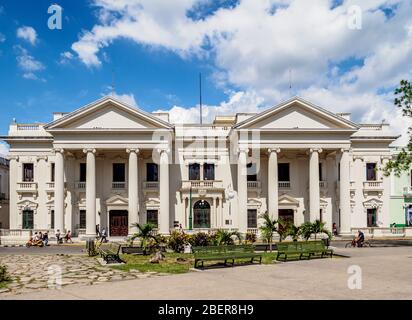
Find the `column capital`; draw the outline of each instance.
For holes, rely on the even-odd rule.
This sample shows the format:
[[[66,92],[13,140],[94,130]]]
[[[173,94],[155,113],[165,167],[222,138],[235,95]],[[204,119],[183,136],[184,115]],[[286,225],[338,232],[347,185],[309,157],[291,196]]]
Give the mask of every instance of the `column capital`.
[[[280,153],[281,149],[279,148],[268,148],[267,150],[268,154],[270,154],[274,152],[276,153]]]
[[[65,150],[62,148],[55,148],[54,151],[55,154],[58,153],[64,154]]]
[[[342,153],[346,153],[350,152],[351,149],[349,148],[341,148],[340,151]]]
[[[18,162],[19,160],[19,156],[15,156],[17,155],[13,156],[9,156],[8,158],[10,161],[14,161]]]
[[[94,154],[96,153],[96,149],[92,148],[85,148],[84,150],[83,148],[83,153],[88,154],[88,153],[92,153]]]
[[[315,152],[320,153],[324,152],[323,151],[323,149],[321,148],[310,148],[309,151],[311,153]]]
[[[127,148],[129,149],[126,149],[126,151],[128,154],[132,153],[139,154],[140,150],[141,149],[136,148],[132,149]]]
[[[170,153],[170,148],[160,147],[162,148],[158,148],[156,149],[159,154],[162,154],[164,152],[168,154]]]
[[[365,160],[363,156],[358,155],[354,155],[353,158],[353,160],[359,160],[364,161]]]
[[[249,148],[245,147],[239,147],[237,150],[237,151],[239,154],[242,153],[247,153],[245,154],[249,153]]]

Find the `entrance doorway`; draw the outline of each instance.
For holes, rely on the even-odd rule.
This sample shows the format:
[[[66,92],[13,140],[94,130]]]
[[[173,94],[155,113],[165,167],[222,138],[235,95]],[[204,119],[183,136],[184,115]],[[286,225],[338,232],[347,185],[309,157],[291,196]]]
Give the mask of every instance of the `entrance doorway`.
[[[294,222],[294,210],[292,209],[279,209],[278,214],[279,219],[283,220],[284,222],[293,224]],[[280,226],[278,227],[281,229],[284,227]]]
[[[367,227],[377,227],[377,209],[375,208],[371,208],[373,209],[367,209]]]
[[[207,201],[203,200],[202,200],[195,202],[193,210],[194,214],[194,220],[193,227],[196,228],[210,228],[210,205]]]
[[[128,211],[126,210],[113,210],[109,212],[110,222],[109,227],[110,225],[110,236],[127,236],[128,234]]]

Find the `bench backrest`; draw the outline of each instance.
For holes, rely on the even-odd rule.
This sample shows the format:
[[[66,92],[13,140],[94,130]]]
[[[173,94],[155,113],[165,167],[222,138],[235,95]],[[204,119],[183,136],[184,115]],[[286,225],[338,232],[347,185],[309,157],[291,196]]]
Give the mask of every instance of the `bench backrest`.
[[[214,254],[231,253],[235,253],[254,252],[254,246],[252,245],[222,245],[220,246],[206,246],[192,247],[192,250],[195,255],[205,255],[203,256]]]
[[[121,246],[119,243],[113,242],[111,243],[102,243],[99,248],[104,251],[109,251],[113,252],[117,254],[119,254]]]
[[[278,251],[292,251],[311,250],[322,250],[326,248],[324,242],[322,241],[297,241],[293,242],[282,242],[277,244]]]

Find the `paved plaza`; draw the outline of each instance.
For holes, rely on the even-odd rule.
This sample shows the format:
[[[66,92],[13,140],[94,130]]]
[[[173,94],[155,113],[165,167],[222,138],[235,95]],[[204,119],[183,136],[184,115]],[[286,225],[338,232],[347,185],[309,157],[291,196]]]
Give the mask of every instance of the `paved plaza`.
[[[254,265],[193,271],[186,274],[159,276],[111,270],[98,264],[96,260],[79,256],[59,256],[51,255],[45,258],[41,256],[14,256],[19,265],[13,266],[7,262],[13,259],[7,255],[1,255],[0,259],[11,267],[10,271],[24,273],[28,270],[34,270],[28,265],[39,264],[38,271],[52,263],[65,265],[62,281],[73,282],[64,286],[61,290],[43,289],[39,290],[27,289],[27,284],[18,294],[11,292],[0,294],[0,298],[7,299],[176,299],[412,299],[412,283],[410,276],[412,257],[412,247],[392,247],[386,248],[337,249],[337,252],[350,258],[340,257],[287,262],[270,265]],[[362,289],[348,289],[349,266],[359,266],[362,271]],[[33,272],[33,280],[24,279],[30,283],[36,283],[46,280],[41,273]]]

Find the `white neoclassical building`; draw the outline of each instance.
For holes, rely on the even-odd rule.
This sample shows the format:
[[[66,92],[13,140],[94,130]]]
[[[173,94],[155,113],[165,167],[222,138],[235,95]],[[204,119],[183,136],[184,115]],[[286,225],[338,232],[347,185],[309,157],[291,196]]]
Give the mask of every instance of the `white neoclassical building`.
[[[53,122],[45,124],[11,124],[8,136],[3,138],[10,146],[10,230],[70,230],[76,235],[96,235],[96,226],[107,228],[110,236],[125,236],[133,232],[132,224],[138,222],[151,222],[156,224],[160,233],[167,234],[173,228],[181,225],[183,229],[203,230],[220,228],[237,229],[241,232],[257,232],[262,212],[291,221],[298,225],[306,221],[323,220],[330,229],[335,222],[341,234],[350,233],[361,227],[389,227],[390,178],[385,177],[380,169],[391,158],[389,146],[397,137],[390,133],[388,123],[360,124],[352,122],[349,114],[335,114],[300,98],[294,98],[258,114],[241,113],[229,116],[217,116],[212,124],[203,125],[195,124],[171,125],[168,113],[148,113],[125,104],[111,97],[106,97],[69,113],[55,113]]]

